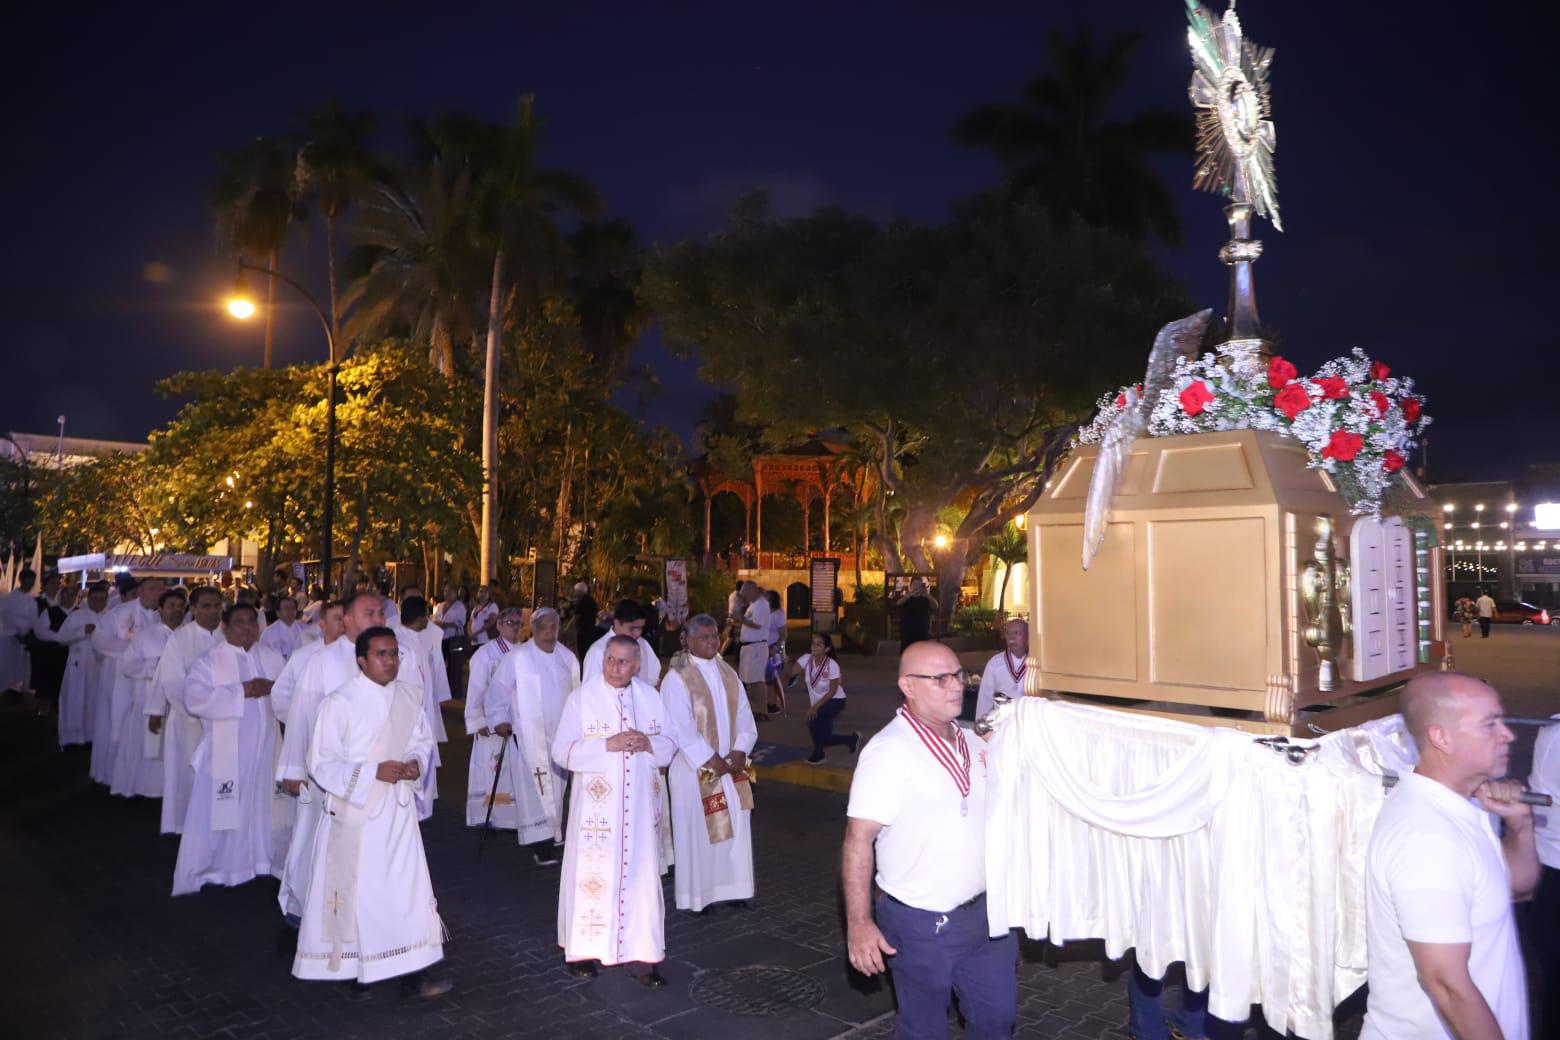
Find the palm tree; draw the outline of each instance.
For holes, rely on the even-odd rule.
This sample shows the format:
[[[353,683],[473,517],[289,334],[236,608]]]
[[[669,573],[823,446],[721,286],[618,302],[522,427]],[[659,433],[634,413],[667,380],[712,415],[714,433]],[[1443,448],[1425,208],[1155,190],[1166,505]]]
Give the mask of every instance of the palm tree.
[[[1109,105],[1126,80],[1137,37],[1125,34],[1097,51],[1086,31],[1071,39],[1054,30],[1046,38],[1051,70],[1028,83],[1019,102],[987,104],[965,114],[956,121],[952,134],[961,145],[991,150],[1004,168],[1011,201],[1033,197],[1063,221],[1074,217],[1141,242],[1151,234],[1170,245],[1180,241],[1175,204],[1150,162],[1158,154],[1191,155],[1194,141],[1193,121],[1182,112],[1158,108],[1146,109],[1121,122],[1110,117]]]
[[[375,127],[375,118],[367,112],[344,112],[333,99],[304,116],[302,135],[305,142],[298,148],[294,178],[299,192],[313,192],[318,210],[325,220],[332,339],[339,343],[340,306],[335,241],[336,222],[346,211],[374,174],[376,163],[368,147],[368,139]]]
[[[567,251],[556,217],[565,210],[581,216],[594,214],[601,206],[597,191],[577,173],[538,165],[542,121],[534,115],[534,95],[521,98],[515,118],[501,128],[463,116],[446,117],[431,125],[426,142],[441,156],[460,160],[472,171],[471,229],[473,240],[492,259],[488,298],[483,433],[484,478],[479,567],[483,582],[495,578],[497,561],[497,454],[499,362],[504,319],[511,291],[534,298],[566,271]]]
[[[207,198],[216,216],[218,233],[239,256],[246,254],[265,258],[268,267],[275,270],[291,224],[304,216],[295,181],[295,152],[284,142],[274,138],[258,137],[242,148],[220,152],[221,171]],[[272,368],[273,351],[276,280],[269,277],[264,322],[263,368]]]
[[[605,383],[613,383],[621,373],[629,348],[648,323],[649,312],[638,292],[642,270],[642,256],[632,228],[625,220],[584,221],[568,239],[571,259],[570,293],[579,315],[582,340],[591,357],[596,374]]]
[[[1005,598],[1013,568],[1016,564],[1027,561],[1027,540],[1023,531],[1018,528],[1016,524],[1009,522],[987,542],[986,552],[1005,566],[999,595],[998,612],[1005,613]]]

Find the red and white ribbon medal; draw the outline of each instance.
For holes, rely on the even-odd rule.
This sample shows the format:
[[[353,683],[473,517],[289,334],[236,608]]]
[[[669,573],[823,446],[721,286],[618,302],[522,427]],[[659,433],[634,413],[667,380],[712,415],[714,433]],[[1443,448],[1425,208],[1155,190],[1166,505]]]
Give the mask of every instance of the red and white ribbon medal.
[[[953,780],[961,795],[960,816],[968,816],[968,796],[971,786],[971,758],[968,746],[962,731],[958,726],[954,725],[954,747],[950,747],[948,742],[937,735],[902,707],[899,711],[934,757]]]

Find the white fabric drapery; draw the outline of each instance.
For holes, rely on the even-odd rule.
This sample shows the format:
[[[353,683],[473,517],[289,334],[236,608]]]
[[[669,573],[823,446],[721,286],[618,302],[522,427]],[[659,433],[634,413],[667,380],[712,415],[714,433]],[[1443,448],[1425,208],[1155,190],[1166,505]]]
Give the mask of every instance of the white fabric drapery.
[[[1185,962],[1189,987],[1208,988],[1211,1015],[1242,1022],[1256,1003],[1272,1028],[1319,1040],[1331,1038],[1333,1007],[1363,983],[1366,966],[1363,871],[1366,843],[1384,795],[1381,779],[1342,758],[1312,755],[1297,766],[1244,733],[1036,698],[1016,699],[991,744],[995,767],[987,802],[988,914],[992,935],[1016,927],[1056,942],[1099,937],[1113,959],[1134,948],[1142,970],[1157,978],[1174,962]]]

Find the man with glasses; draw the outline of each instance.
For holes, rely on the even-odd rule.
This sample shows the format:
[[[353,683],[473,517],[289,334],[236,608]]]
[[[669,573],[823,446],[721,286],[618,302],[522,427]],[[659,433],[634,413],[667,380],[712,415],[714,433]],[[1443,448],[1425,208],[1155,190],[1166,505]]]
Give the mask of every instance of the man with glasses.
[[[842,864],[850,961],[864,975],[892,972],[898,1005],[896,1036],[946,1037],[948,1005],[956,992],[968,1040],[1011,1037],[1016,1016],[1016,936],[989,937],[985,901],[984,832],[987,759],[979,742],[972,743],[954,721],[961,712],[966,676],[953,652],[940,642],[926,641],[909,646],[900,658],[898,685],[906,700],[896,717],[864,747],[852,781]],[[875,860],[879,896],[874,914],[870,899]]]

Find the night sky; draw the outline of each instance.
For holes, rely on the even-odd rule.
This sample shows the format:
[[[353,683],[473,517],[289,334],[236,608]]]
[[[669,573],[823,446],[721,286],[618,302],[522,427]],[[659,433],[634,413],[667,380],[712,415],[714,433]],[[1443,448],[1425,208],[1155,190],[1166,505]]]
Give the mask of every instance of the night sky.
[[[953,201],[995,182],[996,162],[950,141],[954,118],[977,103],[1012,98],[1041,68],[1045,30],[1090,25],[1099,38],[1130,30],[1144,38],[1121,107],[1187,106],[1183,4],[1173,0],[1065,5],[1033,1],[1020,4],[567,4],[61,5],[31,5],[6,31],[7,140],[4,356],[7,388],[0,429],[51,433],[63,411],[69,435],[138,440],[177,409],[151,392],[154,380],[181,369],[260,363],[260,325],[227,322],[213,304],[232,279],[205,203],[218,149],[290,129],[293,116],[328,96],[379,113],[387,147],[396,145],[397,116],[461,109],[502,121],[527,91],[547,121],[546,162],[582,171],[646,242],[671,242],[721,227],[730,204],[749,189],[767,187],[777,215],[797,215],[832,202],[878,217],[941,221]],[[1311,4],[1247,0],[1238,7],[1248,36],[1277,50],[1273,76],[1283,234],[1258,222],[1267,253],[1256,268],[1261,313],[1303,372],[1357,344],[1419,381],[1430,400],[1432,477],[1503,475],[1522,463],[1559,460],[1552,311],[1557,292],[1552,45],[1517,12],[1442,3]],[[1228,281],[1215,253],[1225,237],[1220,199],[1190,191],[1190,160],[1164,166],[1179,202],[1186,242],[1163,256],[1197,303],[1223,309]],[[650,335],[632,360],[655,364],[669,388],[644,414],[687,437],[709,391]],[[293,305],[278,331],[278,361],[315,360],[325,351],[312,315]],[[323,289],[322,226],[304,227],[283,256],[283,269]]]

